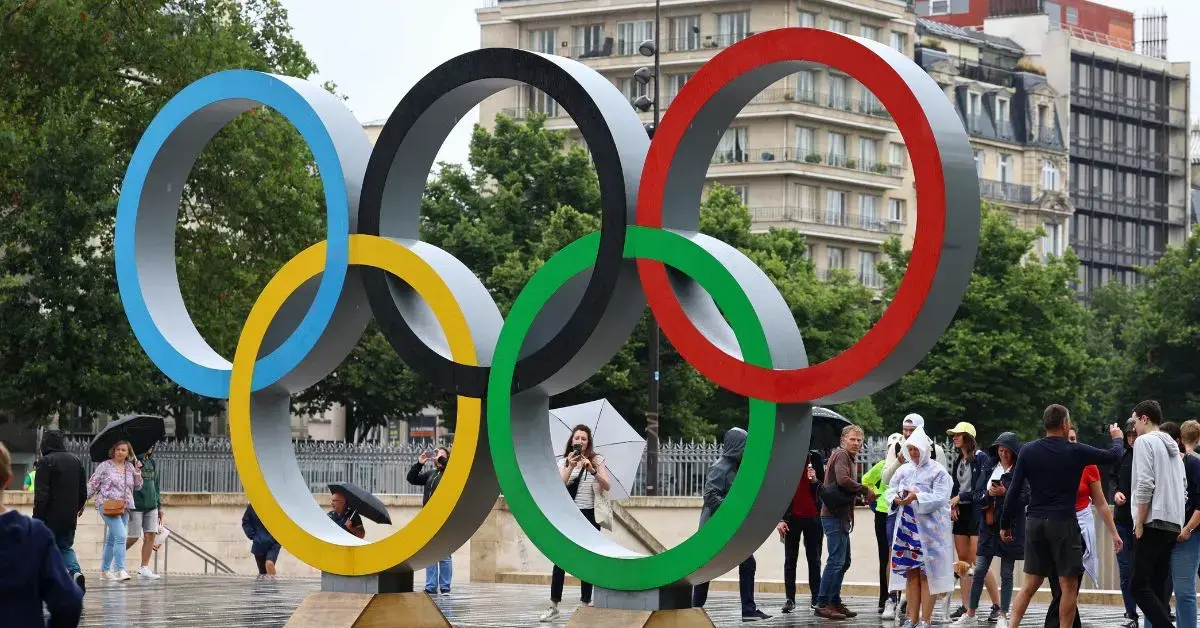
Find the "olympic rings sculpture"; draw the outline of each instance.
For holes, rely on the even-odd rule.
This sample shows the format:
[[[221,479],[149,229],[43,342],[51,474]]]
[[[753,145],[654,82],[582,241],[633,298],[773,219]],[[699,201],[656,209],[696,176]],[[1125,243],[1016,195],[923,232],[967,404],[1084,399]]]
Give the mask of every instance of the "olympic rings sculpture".
[[[905,55],[874,41],[815,29],[789,28],[756,34],[713,57],[682,87],[650,142],[638,117],[622,94],[601,74],[574,60],[517,49],[482,49],[449,60],[419,81],[392,112],[373,150],[353,115],[334,96],[303,80],[246,71],[226,71],[198,80],[176,95],[153,120],[133,155],[120,196],[115,231],[117,273],[122,302],[136,337],[155,364],[177,384],[200,395],[229,399],[230,429],[237,467],[250,502],[279,542],[304,562],[333,574],[358,575],[419,568],[449,554],[471,538],[502,491],[519,524],[548,559],[588,582],[618,591],[707,581],[733,568],[768,537],[803,470],[812,421],[810,404],[843,402],[874,393],[894,382],[924,357],[948,326],[965,291],[978,245],[980,192],[967,136],[953,108],[936,83]],[[908,146],[919,193],[919,224],[907,273],[883,317],[857,344],[825,363],[809,366],[800,333],[787,305],[763,271],[733,247],[698,232],[699,201],[708,164],[723,130],[755,95],[782,78],[815,64],[829,65],[861,81],[889,110]],[[723,505],[703,528],[677,546],[653,557],[632,552],[597,532],[574,506],[556,472],[547,423],[550,397],[580,384],[608,361],[631,334],[647,303],[669,339],[687,361],[717,384],[749,398],[749,440],[738,476]],[[420,200],[437,151],[457,121],[484,98],[519,83],[544,91],[573,117],[593,157],[601,189],[601,229],[554,254],[521,291],[505,320],[480,280],[454,256],[419,239]],[[183,185],[200,150],[229,120],[259,104],[275,108],[295,125],[311,148],[326,190],[327,236],[286,263],[259,296],[243,328],[232,363],[215,353],[198,333],[184,306],[174,265],[174,232]],[[327,376],[351,351],[373,313],[391,345],[409,366],[458,397],[455,455],[431,500],[413,520],[386,538],[368,543],[340,529],[319,509],[300,473],[290,442],[289,397]]]

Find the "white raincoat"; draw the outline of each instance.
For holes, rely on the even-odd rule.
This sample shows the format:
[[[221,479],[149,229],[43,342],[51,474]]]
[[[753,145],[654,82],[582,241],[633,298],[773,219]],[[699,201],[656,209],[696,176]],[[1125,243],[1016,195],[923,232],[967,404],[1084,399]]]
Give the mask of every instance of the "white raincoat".
[[[949,502],[953,482],[945,468],[931,459],[929,453],[932,442],[920,426],[908,438],[906,444],[916,447],[920,453],[920,460],[905,462],[894,475],[885,494],[885,498],[893,513],[898,515],[892,546],[892,559],[898,558],[896,547],[904,528],[903,512],[894,503],[901,491],[917,489],[917,500],[910,505],[913,511],[920,548],[919,560],[929,583],[931,595],[953,591],[955,584],[953,567],[955,558]],[[904,591],[906,584],[906,577],[890,564],[889,591]]]

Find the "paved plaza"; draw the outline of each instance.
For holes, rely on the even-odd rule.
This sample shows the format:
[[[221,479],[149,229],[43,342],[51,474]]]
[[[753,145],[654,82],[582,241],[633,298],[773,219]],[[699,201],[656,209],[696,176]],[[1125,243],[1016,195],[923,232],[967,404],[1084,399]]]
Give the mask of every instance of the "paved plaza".
[[[94,583],[85,598],[84,627],[150,628],[187,626],[197,628],[281,628],[304,597],[320,587],[316,579],[281,579],[261,581],[248,577],[201,576],[167,576],[155,581],[134,580],[124,583]],[[507,628],[544,625],[563,626],[578,603],[568,599],[561,605],[562,617],[552,624],[539,624],[537,620],[548,600],[548,586],[493,584],[461,584],[451,594],[435,599],[450,622],[458,628]],[[759,594],[759,605],[774,618],[759,624],[769,626],[838,626],[844,628],[881,625],[871,599],[849,599],[849,606],[862,614],[853,622],[832,622],[816,619],[807,612],[790,615],[778,614],[783,599],[781,595]],[[714,591],[706,608],[717,626],[741,626],[737,593]],[[1119,607],[1084,607],[1082,618],[1086,626],[1118,625],[1122,611]],[[1026,625],[1041,625],[1045,606],[1034,608]],[[567,587],[566,597],[576,596],[579,589]]]

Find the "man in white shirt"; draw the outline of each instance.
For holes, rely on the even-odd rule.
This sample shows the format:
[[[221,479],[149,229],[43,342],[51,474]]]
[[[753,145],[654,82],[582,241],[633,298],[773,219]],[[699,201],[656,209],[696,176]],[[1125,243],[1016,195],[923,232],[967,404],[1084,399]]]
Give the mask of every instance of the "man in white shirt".
[[[1171,555],[1184,522],[1185,488],[1185,472],[1178,446],[1172,438],[1158,429],[1162,421],[1161,405],[1155,401],[1143,401],[1134,407],[1132,414],[1138,436],[1134,443],[1132,505],[1135,536],[1138,540],[1134,551],[1131,586],[1134,597],[1150,626],[1164,628],[1171,626],[1168,589]]]

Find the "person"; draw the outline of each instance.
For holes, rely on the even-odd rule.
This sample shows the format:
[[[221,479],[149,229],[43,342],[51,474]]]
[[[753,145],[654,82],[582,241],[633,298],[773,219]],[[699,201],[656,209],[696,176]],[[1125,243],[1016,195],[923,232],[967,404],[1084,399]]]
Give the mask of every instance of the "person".
[[[98,465],[88,482],[87,499],[97,495],[96,507],[105,524],[105,533],[102,557],[102,576],[110,580],[127,581],[131,577],[125,569],[125,541],[130,512],[134,507],[133,491],[142,486],[143,478],[140,463],[134,455],[132,447],[128,441],[118,441],[110,448],[108,459]]]
[[[562,459],[559,465],[560,478],[583,517],[596,529],[601,529],[595,518],[595,503],[600,493],[609,491],[611,481],[602,455],[595,454],[591,428],[583,424],[575,426],[565,445]],[[561,601],[566,572],[555,564],[552,572],[551,589],[551,604],[539,620],[548,623],[559,615],[558,605]],[[581,602],[586,606],[591,606],[593,588],[590,583],[581,582]]]
[[[886,441],[883,474],[883,480],[885,484],[893,477],[901,462],[907,454],[902,452],[905,435],[901,434],[891,434]],[[895,619],[898,612],[902,615],[906,613],[906,609],[901,601],[901,593],[897,591],[888,591],[888,598],[885,602],[883,611],[880,616],[881,620],[890,621]],[[896,515],[888,504],[888,512],[885,524],[885,537],[889,542],[888,553],[890,567],[890,544],[894,534]],[[913,430],[908,430],[910,436]],[[887,590],[886,584],[882,589]]]
[[[1116,462],[1124,451],[1122,432],[1115,424],[1108,427],[1113,440],[1112,450],[1105,451],[1080,443],[1070,443],[1066,437],[1071,424],[1068,410],[1060,404],[1052,404],[1042,413],[1046,436],[1021,447],[1013,473],[1012,486],[1022,486],[1027,480],[1030,488],[1026,518],[1024,582],[1015,599],[1009,625],[1019,626],[1031,600],[1046,578],[1054,574],[1063,590],[1059,612],[1060,626],[1072,625],[1076,613],[1078,576],[1082,573],[1082,541],[1074,506],[1084,467],[1090,464],[1105,464]],[[1013,543],[1015,523],[1020,514],[1020,490],[1006,493],[1000,521],[1001,541]]]
[[[960,422],[946,433],[952,438],[955,449],[950,473],[953,482],[950,512],[953,523],[954,544],[959,561],[972,565],[976,564],[979,528],[976,502],[986,494],[987,489],[985,471],[991,464],[988,454],[978,449],[976,442],[976,428],[968,422]],[[969,572],[960,578],[962,604],[948,617],[956,621],[966,614],[973,578]],[[998,591],[994,577],[990,572],[985,571],[984,579],[992,606],[988,620],[991,624],[996,621],[1000,613],[998,602]],[[973,617],[960,625],[971,625],[975,622]]]
[[[62,434],[55,429],[44,433],[40,447],[41,481],[37,483],[34,498],[33,517],[43,522],[54,534],[55,542],[66,568],[72,579],[81,590],[85,590],[86,582],[73,547],[79,517],[84,509],[87,495],[86,472],[80,460],[66,451]]]
[[[1000,611],[997,617],[997,628],[1007,628],[1007,620],[1013,592],[1015,563],[1024,559],[1025,522],[1023,515],[1016,518],[1014,537],[1011,542],[1004,542],[999,537],[998,524],[1008,490],[1020,491],[1017,506],[1022,512],[1029,499],[1029,487],[1027,482],[1019,487],[1012,485],[1013,472],[1022,445],[1017,435],[1011,432],[1003,432],[989,448],[989,464],[981,475],[985,479],[986,493],[977,499],[978,531],[977,557],[974,566],[974,573],[989,573],[993,559],[1000,558]],[[977,578],[972,581],[966,612],[955,624],[969,626],[976,624],[976,613],[985,582]]]
[[[1137,403],[1132,412],[1138,437],[1134,444],[1132,506],[1136,544],[1133,559],[1132,588],[1135,599],[1148,625],[1154,628],[1165,628],[1171,625],[1168,588],[1170,580],[1171,555],[1184,524],[1185,502],[1185,471],[1179,448],[1174,439],[1160,430],[1162,411],[1157,401],[1150,400]]]
[[[878,496],[871,506],[874,516],[875,532],[878,554],[880,589],[877,610],[882,619],[890,604],[892,610],[890,618],[894,618],[894,607],[896,602],[888,588],[892,537],[888,535],[888,522],[890,507],[884,496],[889,485],[883,481],[882,476],[887,460],[886,456],[863,475],[862,483],[867,486]],[[887,440],[888,445],[897,444],[904,438],[899,434],[890,434]]]
[[[35,492],[36,480],[36,475],[40,459],[37,459],[26,474],[23,481],[23,490],[27,492]]]
[[[1121,594],[1125,608],[1124,621],[1120,628],[1137,628],[1139,621],[1136,603],[1133,597],[1131,585],[1132,569],[1132,557],[1134,549],[1133,522],[1129,497],[1132,493],[1132,478],[1133,448],[1137,435],[1134,419],[1127,419],[1124,432],[1125,451],[1119,462],[1113,467],[1109,481],[1113,487],[1114,523],[1122,543],[1122,548],[1117,555]]]
[[[365,537],[365,529],[360,515],[356,512],[349,509],[346,496],[340,492],[334,492],[331,497],[331,504],[332,510],[327,514],[338,526],[343,528],[353,535],[361,539]]]
[[[858,616],[844,605],[840,593],[843,579],[851,564],[850,535],[853,524],[853,509],[856,496],[864,495],[869,502],[877,498],[870,488],[858,482],[856,478],[856,458],[861,449],[864,438],[864,431],[856,425],[847,425],[841,432],[840,447],[832,452],[827,465],[822,491],[821,524],[826,537],[828,557],[822,576],[814,615],[825,619],[840,620]]]
[[[893,477],[885,497],[890,509],[898,513],[890,563],[890,590],[904,590],[908,603],[908,615],[902,625],[906,627],[928,628],[934,611],[933,597],[942,594],[950,594],[954,587],[954,547],[950,504],[953,481],[945,468],[931,459],[932,443],[922,428],[917,428],[905,441],[907,460]]]
[[[810,451],[807,461],[807,469],[802,477],[783,517],[776,529],[784,544],[784,584],[786,600],[781,612],[790,613],[795,611],[796,573],[800,545],[802,538],[807,561],[810,596],[810,610],[816,607],[816,596],[820,586],[820,562],[824,538],[819,518],[818,486],[824,481],[824,465],[819,451]]]
[[[265,577],[272,578],[276,575],[276,565],[281,547],[262,523],[252,506],[248,506],[244,512],[241,523],[243,531],[247,538],[252,541],[251,552],[255,559],[260,579]]]
[[[16,510],[7,510],[0,502],[0,565],[5,566],[0,572],[0,616],[5,626],[61,628],[73,628],[79,624],[82,611],[82,592],[69,577],[52,532],[42,521],[26,517]],[[0,442],[0,498],[12,479],[11,458],[6,447]],[[50,614],[48,619],[43,619],[46,611]]]
[[[893,475],[906,460],[906,450],[902,443],[896,446],[897,454],[894,459],[890,458],[884,470],[883,481],[889,483]],[[902,420],[902,433],[905,440],[911,435],[915,429],[924,427],[925,422],[921,414],[910,413]],[[941,446],[935,443],[931,451],[931,458],[940,464],[949,472],[948,457]]]
[[[134,508],[130,515],[126,549],[130,549],[142,538],[142,545],[140,553],[141,563],[138,573],[140,578],[155,579],[159,577],[150,567],[150,561],[163,518],[160,495],[160,487],[155,460],[152,455],[153,446],[139,456],[143,477],[142,486],[134,492]]]
[[[1193,574],[1200,570],[1200,534],[1195,533],[1200,526],[1200,457],[1195,453],[1200,436],[1200,423],[1192,419],[1176,429],[1174,424],[1164,424],[1162,428],[1175,439],[1181,450],[1185,470],[1187,491],[1185,506],[1184,523],[1171,556],[1171,567],[1172,581],[1176,599],[1177,622],[1178,628],[1197,628],[1197,593]]]
[[[422,505],[427,504],[437,487],[448,463],[449,450],[444,447],[438,447],[434,452],[433,465],[428,465],[430,458],[429,452],[421,452],[417,462],[413,464],[408,473],[407,480],[410,484],[422,486]],[[451,590],[453,565],[451,556],[446,556],[426,568],[426,583],[424,591],[428,594],[448,594]]]

